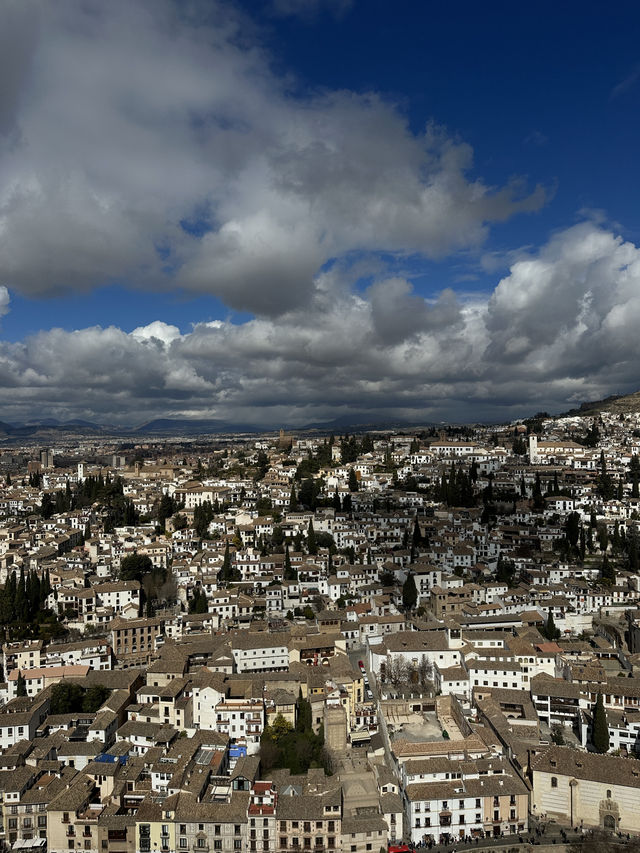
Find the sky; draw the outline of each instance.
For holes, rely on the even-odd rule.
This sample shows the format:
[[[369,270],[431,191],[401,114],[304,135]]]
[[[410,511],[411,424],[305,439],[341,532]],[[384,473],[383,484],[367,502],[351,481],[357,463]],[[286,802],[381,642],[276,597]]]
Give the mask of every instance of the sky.
[[[293,427],[349,416],[389,422],[507,421],[640,389],[640,103],[639,6],[626,0],[607,6],[589,0],[524,4],[463,0],[450,4],[393,0],[0,0],[0,421],[17,423],[45,417],[137,425],[158,417],[208,419],[270,427]]]

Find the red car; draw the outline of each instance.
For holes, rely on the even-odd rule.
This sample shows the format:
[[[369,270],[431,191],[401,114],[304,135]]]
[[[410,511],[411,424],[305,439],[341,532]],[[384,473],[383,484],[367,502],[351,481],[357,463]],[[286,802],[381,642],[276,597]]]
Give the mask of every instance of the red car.
[[[361,672],[362,673],[364,674],[365,670],[364,662],[361,660],[357,662]]]
[[[388,853],[411,853],[411,848],[404,844],[398,845],[389,845],[388,849]]]

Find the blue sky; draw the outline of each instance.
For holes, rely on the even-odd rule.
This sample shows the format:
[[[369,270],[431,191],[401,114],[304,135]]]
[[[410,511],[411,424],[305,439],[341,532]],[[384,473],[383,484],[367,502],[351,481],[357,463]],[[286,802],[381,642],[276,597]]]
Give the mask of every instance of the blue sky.
[[[595,2],[538,3],[526,8],[507,3],[426,4],[399,0],[262,0],[181,4],[167,0],[126,2],[9,0],[5,17],[0,119],[0,306],[0,388],[7,421],[47,410],[52,416],[133,422],[157,415],[300,424],[352,411],[428,420],[518,417],[543,407],[557,412],[580,400],[638,389],[635,323],[640,314],[640,222],[637,209],[640,75],[637,4],[625,1],[606,8]]]

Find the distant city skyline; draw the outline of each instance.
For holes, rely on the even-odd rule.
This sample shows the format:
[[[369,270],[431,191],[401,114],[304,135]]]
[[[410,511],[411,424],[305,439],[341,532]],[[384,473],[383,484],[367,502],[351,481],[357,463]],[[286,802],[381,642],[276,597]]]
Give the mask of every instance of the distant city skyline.
[[[40,416],[132,425],[156,418],[194,418],[290,427],[346,416],[423,421],[509,420],[541,410],[560,412],[584,401],[640,388],[640,223],[637,210],[640,74],[636,37],[640,16],[636,3],[622,2],[606,10],[596,2],[539,3],[525,10],[499,3],[446,6],[379,0],[175,0],[3,0],[0,17],[0,421],[23,422]]]

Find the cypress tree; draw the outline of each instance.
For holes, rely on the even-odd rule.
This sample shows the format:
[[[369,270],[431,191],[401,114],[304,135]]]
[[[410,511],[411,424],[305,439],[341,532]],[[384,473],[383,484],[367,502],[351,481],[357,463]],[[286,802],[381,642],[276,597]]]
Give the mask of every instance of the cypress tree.
[[[24,622],[28,621],[28,607],[24,569],[21,568],[19,579],[16,590],[15,601],[15,616],[19,622]]]
[[[284,580],[297,580],[297,572],[292,566],[290,559],[289,548],[288,543],[285,550],[284,571]]]
[[[17,686],[16,684],[17,694],[15,694],[19,697],[23,697],[27,696],[26,680],[25,680],[21,672],[19,672],[17,680]]]
[[[418,520],[417,513],[414,520],[414,526],[412,536],[412,543],[414,547],[418,547],[422,542],[422,536],[420,526]]]
[[[599,693],[593,713],[593,723],[592,740],[595,750],[599,753],[603,754],[607,752],[609,748],[609,733],[606,712],[603,702],[602,694]]]
[[[548,617],[546,622],[542,630],[543,634],[548,640],[553,641],[560,637],[560,630],[556,628],[554,620],[552,611],[549,609]]]
[[[289,501],[289,510],[294,511],[298,508],[298,500],[296,494],[295,487],[296,486],[292,484]]]
[[[317,545],[315,533],[312,519],[310,519],[307,534],[307,543],[308,553],[311,555],[316,555],[318,550]]]
[[[232,568],[231,563],[231,559],[229,547],[229,543],[227,541],[225,548],[223,563],[221,569],[219,573],[219,577],[222,582],[228,582],[231,578],[231,574]]]
[[[410,573],[404,583],[402,590],[402,601],[405,608],[409,610],[413,608],[417,602],[418,594],[414,576]]]

